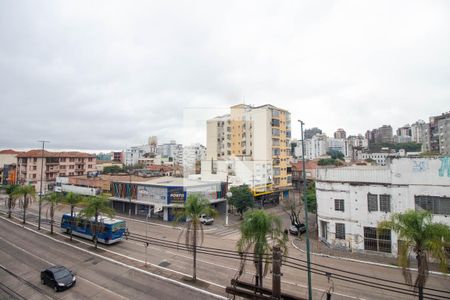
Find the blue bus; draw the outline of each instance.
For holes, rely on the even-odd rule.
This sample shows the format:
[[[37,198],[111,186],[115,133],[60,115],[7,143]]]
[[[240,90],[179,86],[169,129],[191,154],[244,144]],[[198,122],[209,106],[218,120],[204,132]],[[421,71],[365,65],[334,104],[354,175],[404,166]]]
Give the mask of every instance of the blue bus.
[[[116,219],[111,219],[100,215],[98,219],[100,224],[99,228],[98,237],[98,242],[106,244],[112,244],[120,241],[125,239],[126,225],[125,221]],[[61,229],[63,232],[70,233],[71,226],[73,226],[73,235],[81,237],[88,239],[93,239],[93,231],[92,227],[95,223],[95,219],[93,217],[91,220],[83,218],[78,217],[77,214],[74,214],[74,218],[71,218],[70,214],[66,213],[67,214],[63,214],[61,222]]]

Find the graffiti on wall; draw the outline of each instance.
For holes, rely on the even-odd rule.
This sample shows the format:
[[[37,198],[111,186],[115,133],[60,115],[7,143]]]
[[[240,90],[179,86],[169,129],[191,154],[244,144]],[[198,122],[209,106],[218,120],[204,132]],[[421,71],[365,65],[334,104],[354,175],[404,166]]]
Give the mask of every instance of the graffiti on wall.
[[[427,171],[429,169],[428,164],[428,162],[424,160],[414,160],[412,161],[413,165],[412,170],[414,173],[418,173]]]
[[[450,157],[446,156],[444,157],[439,158],[441,162],[441,167],[440,167],[438,172],[440,177],[446,177],[444,176],[450,177]]]

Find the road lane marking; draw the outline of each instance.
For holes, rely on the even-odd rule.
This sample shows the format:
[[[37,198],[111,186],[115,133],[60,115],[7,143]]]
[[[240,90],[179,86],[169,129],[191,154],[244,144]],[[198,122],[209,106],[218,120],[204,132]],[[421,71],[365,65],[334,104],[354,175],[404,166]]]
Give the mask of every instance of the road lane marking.
[[[20,250],[28,255],[36,258],[50,265],[54,265],[55,264],[47,260],[30,252],[15,244],[10,242],[5,239],[3,239],[3,241],[11,246],[16,248]],[[76,274],[76,277],[81,279],[101,289],[117,296],[121,298],[122,299],[130,299],[125,297],[124,297],[119,294],[116,293],[103,287],[103,286],[97,284],[87,279],[82,277],[78,274]]]
[[[90,251],[57,239],[51,237],[27,227],[23,227],[16,223],[1,216],[0,218],[13,224],[17,226],[52,240],[58,243],[77,249],[81,251],[100,258],[113,263],[135,271],[143,273],[163,281],[167,281],[180,286],[193,290],[197,292],[202,293],[217,299],[229,300],[226,297],[219,295],[213,293],[172,279],[143,270],[133,266],[131,266],[113,259]],[[102,248],[102,249],[114,254],[126,257],[128,256]],[[181,274],[184,276],[190,276],[183,273],[168,269],[166,270]],[[130,257],[131,261],[132,260],[140,261],[138,260]],[[165,269],[165,268],[155,265],[154,266]],[[48,229],[42,228],[44,229],[48,231]],[[214,283],[210,284],[218,285]],[[62,235],[57,233],[55,234]],[[226,287],[220,286],[224,288]]]
[[[98,248],[110,253],[138,262],[145,264],[145,261],[120,253],[112,251],[103,247],[99,246]],[[163,267],[147,262],[151,266],[169,271],[169,272],[173,272],[177,274],[190,277],[191,275],[187,274],[171,269]],[[238,271],[238,269],[208,262],[201,260],[197,260],[199,261],[220,267],[236,271]],[[334,294],[344,297],[352,299],[365,299],[349,295],[334,292]],[[208,283],[219,287],[225,289],[226,287],[216,283],[207,280],[201,279],[199,276],[198,279]],[[304,286],[288,281],[281,280],[281,282],[287,284],[299,287],[303,287]],[[79,242],[92,247],[92,244],[87,243],[83,240],[77,239]],[[320,292],[324,292],[325,290],[318,288],[313,287],[312,289]],[[57,234],[66,237],[63,234],[55,232]],[[250,275],[255,273],[243,272]],[[191,260],[192,260],[192,257],[184,257]],[[24,227],[31,231],[36,232],[31,229]],[[49,231],[48,229],[44,228],[42,229]],[[73,245],[68,244],[67,245],[71,246]],[[177,255],[176,253],[172,255]],[[45,235],[44,236],[51,238]],[[77,248],[79,247],[72,246]],[[90,252],[88,250],[84,250]],[[131,241],[126,241],[129,242]],[[66,242],[61,242],[64,243]],[[139,242],[134,242],[137,243]]]

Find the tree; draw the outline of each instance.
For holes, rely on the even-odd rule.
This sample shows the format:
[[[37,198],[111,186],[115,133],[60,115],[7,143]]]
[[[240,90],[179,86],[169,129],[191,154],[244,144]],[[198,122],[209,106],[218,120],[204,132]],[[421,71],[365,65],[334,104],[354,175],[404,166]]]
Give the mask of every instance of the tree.
[[[62,195],[60,193],[52,192],[53,193],[46,194],[42,199],[43,203],[44,201],[44,206],[49,206],[48,210],[47,208],[46,217],[49,213],[50,215],[50,233],[53,234],[54,214],[55,211],[58,206],[62,203],[63,199]]]
[[[19,204],[20,206],[23,210],[23,224],[27,223],[26,222],[26,211],[29,205],[33,200],[35,197],[35,191],[34,186],[30,185],[18,185],[14,190],[12,194],[13,198],[18,199],[19,199]]]
[[[203,225],[200,221],[200,215],[205,214],[213,217],[217,215],[217,211],[211,208],[209,201],[200,195],[198,194],[190,194],[184,206],[177,214],[175,224],[185,220],[186,222],[184,227],[178,238],[178,244],[183,233],[185,237],[185,244],[188,250],[193,253],[193,281],[196,282],[196,257],[197,245],[200,238],[200,246],[203,242],[204,236]]]
[[[249,211],[244,214],[244,219],[240,226],[241,236],[237,243],[238,252],[242,253],[241,260],[241,267],[240,271],[242,274],[245,263],[247,253],[251,250],[253,255],[256,272],[256,285],[262,287],[263,285],[263,278],[267,273],[271,258],[272,247],[276,245],[282,249],[285,255],[287,252],[287,234],[283,232],[281,219],[277,216],[272,215],[267,213],[263,210],[256,210],[252,211]],[[268,242],[270,238],[272,242]]]
[[[288,214],[289,218],[290,216],[291,225],[296,226],[299,235],[301,234],[300,229],[300,225],[301,223],[300,218],[302,211],[303,207],[303,203],[300,195],[297,190],[292,193],[292,197],[288,197],[283,203],[282,206],[283,211]]]
[[[5,189],[8,196],[7,202],[8,214],[8,218],[11,218],[12,214],[12,209],[15,207],[17,198],[14,197],[14,192],[15,188],[19,185],[7,185]]]
[[[311,181],[313,182],[308,182],[307,186],[307,190],[306,194],[307,202],[308,212],[315,213],[317,208],[316,193],[315,182]]]
[[[331,158],[337,160],[335,159],[344,160],[344,155],[341,151],[332,149],[328,151],[327,150],[327,154],[331,156]]]
[[[76,221],[75,222],[74,214],[74,210],[75,206],[79,204],[83,201],[84,197],[78,194],[77,194],[70,192],[68,193],[67,193],[63,199],[63,203],[70,205],[71,222],[70,231],[70,239],[72,242],[73,236],[73,227]]]
[[[254,201],[253,196],[248,186],[249,185],[240,185],[242,186],[235,187],[231,187],[229,191],[233,194],[232,195],[229,199],[230,204],[231,204],[236,208],[242,219],[244,212],[248,210],[249,208],[253,208],[254,206]]]
[[[100,214],[104,214],[113,219],[114,214],[114,210],[111,208],[110,201],[107,197],[103,196],[91,196],[84,199],[80,204],[85,207],[79,212],[79,216],[88,220],[91,220],[94,218],[94,223],[91,221],[91,227],[93,230],[93,240],[95,245],[95,249],[97,249],[98,233],[101,228],[101,224],[99,224],[98,219]]]
[[[392,214],[390,220],[381,222],[377,227],[382,230],[390,229],[399,234],[399,264],[402,268],[403,275],[407,284],[412,284],[412,278],[409,270],[410,262],[410,251],[414,252],[418,266],[418,274],[414,284],[414,288],[419,291],[419,299],[423,299],[423,292],[428,276],[428,255],[436,258],[439,262],[440,268],[443,272],[447,272],[447,261],[446,252],[444,246],[450,242],[450,226],[440,223],[432,223],[432,214],[428,211],[421,211],[409,210],[403,213],[398,213]]]
[[[103,173],[107,174],[111,174],[124,172],[124,171],[121,167],[116,165],[111,165],[113,166],[107,166],[103,168]]]

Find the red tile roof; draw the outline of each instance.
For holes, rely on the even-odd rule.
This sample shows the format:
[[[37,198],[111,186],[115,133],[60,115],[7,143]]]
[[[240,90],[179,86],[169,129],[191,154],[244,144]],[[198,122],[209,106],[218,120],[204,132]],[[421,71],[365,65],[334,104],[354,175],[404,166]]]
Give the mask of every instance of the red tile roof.
[[[305,162],[305,168],[308,169],[317,169],[318,167],[318,162],[314,160],[309,160]],[[299,161],[299,162],[291,164],[293,169],[300,171],[303,170],[303,165],[301,161]]]
[[[0,154],[17,154],[21,153],[20,151],[16,151],[11,149],[5,149],[7,150],[2,150],[1,149]]]
[[[161,172],[172,171],[173,169],[173,167],[169,166],[162,165],[158,165],[152,164],[147,167],[148,170],[153,171],[163,171]]]
[[[87,153],[73,151],[65,152],[54,152],[44,151],[44,157],[50,157],[69,158],[73,157],[80,158],[95,158],[96,156],[95,154],[91,154]],[[38,158],[42,157],[42,150],[31,150],[29,151],[20,153],[17,157],[22,158]]]

